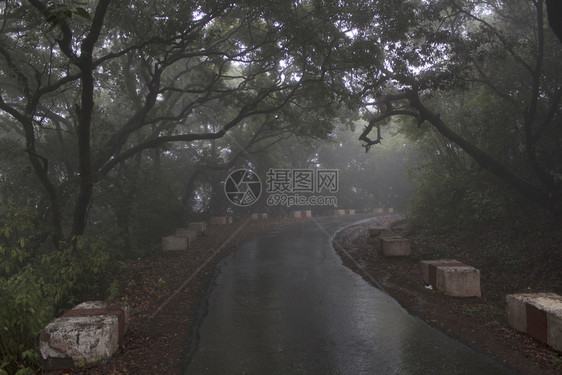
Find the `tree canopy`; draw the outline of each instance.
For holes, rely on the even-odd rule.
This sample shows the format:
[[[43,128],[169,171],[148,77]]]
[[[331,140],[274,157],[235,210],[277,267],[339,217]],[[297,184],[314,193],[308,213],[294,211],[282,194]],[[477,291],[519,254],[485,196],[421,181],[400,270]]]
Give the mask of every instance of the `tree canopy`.
[[[529,202],[557,215],[562,214],[562,42],[560,1],[548,0],[240,0],[140,1],[82,0],[9,0],[0,2],[0,279],[0,328],[12,338],[1,347],[3,358],[1,368],[17,369],[25,360],[21,349],[34,345],[38,327],[59,308],[81,293],[92,288],[111,260],[150,253],[164,232],[190,218],[224,214],[230,210],[221,187],[228,169],[248,167],[264,175],[269,168],[336,168],[342,171],[340,204],[365,209],[387,204],[406,208],[405,197],[413,192],[403,169],[407,166],[418,184],[410,217],[428,225],[455,223],[450,207],[455,204],[463,214],[482,218],[507,217],[512,202]],[[362,144],[369,154],[356,154]]]
[[[366,148],[380,142],[379,127],[391,116],[407,116],[419,125],[426,121],[451,142],[461,148],[481,166],[500,178],[528,199],[559,214],[562,194],[560,132],[562,122],[561,45],[547,26],[544,1],[522,1],[457,1],[391,2],[391,18],[381,17],[374,13],[367,33],[360,33],[357,38],[357,44],[369,46],[376,45],[383,58],[361,76],[370,78],[365,82],[358,80],[353,90],[363,98],[362,104],[369,113],[369,124],[361,136]],[[472,96],[472,104],[481,104],[462,116],[451,116],[453,107],[463,105],[462,98]]]
[[[36,203],[48,207],[52,218],[54,240],[57,244],[84,232],[94,186],[121,164],[145,150],[162,148],[171,143],[218,139],[236,127],[247,126],[268,114],[267,131],[277,132],[281,130],[320,138],[329,131],[338,105],[325,87],[330,80],[325,77],[333,47],[343,35],[336,23],[326,21],[323,11],[307,2],[284,1],[274,3],[247,1],[233,3],[225,1],[191,2],[158,1],[154,2],[45,2],[34,1],[4,2],[0,46],[2,61],[2,88],[0,99],[3,132],[15,143],[23,138],[29,161],[49,201]]]
[[[17,150],[22,145],[35,179],[27,178],[22,192],[6,181],[5,200],[23,199],[50,215],[53,241],[58,248],[85,231],[96,187],[118,176],[118,170],[139,161],[139,154],[158,165],[161,156],[191,153],[195,177],[204,169],[232,166],[242,154],[288,135],[318,139],[326,138],[336,123],[348,123],[360,115],[369,122],[360,136],[366,149],[381,142],[381,128],[395,116],[406,116],[419,126],[425,121],[474,160],[530,200],[559,213],[562,190],[560,143],[562,85],[560,73],[561,46],[548,24],[556,31],[556,6],[543,0],[491,1],[422,0],[400,1],[281,1],[274,4],[262,1],[116,2],[105,0],[86,2],[47,2],[31,0],[3,2],[0,35],[1,81],[0,112],[6,161],[3,176],[17,176],[23,162]],[[216,141],[228,134],[241,136],[244,143],[212,145],[209,154],[201,141]]]

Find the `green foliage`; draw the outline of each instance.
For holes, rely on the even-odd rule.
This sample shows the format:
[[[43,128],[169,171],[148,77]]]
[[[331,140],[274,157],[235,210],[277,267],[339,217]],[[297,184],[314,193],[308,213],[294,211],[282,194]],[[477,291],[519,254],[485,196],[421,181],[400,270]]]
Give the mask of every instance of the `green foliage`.
[[[8,373],[23,374],[38,361],[36,346],[38,333],[56,314],[59,308],[64,308],[77,302],[81,295],[92,292],[100,283],[100,277],[105,275],[109,259],[105,244],[101,241],[84,237],[76,237],[59,251],[39,241],[45,235],[41,231],[36,212],[30,209],[17,210],[12,206],[0,221],[0,251],[2,256],[0,260],[0,349],[1,361],[0,368]]]
[[[37,335],[52,317],[53,313],[52,301],[46,295],[42,280],[37,277],[31,267],[27,268],[10,278],[2,280],[0,287],[0,327],[2,339],[0,343],[0,353],[2,357],[1,367],[9,373],[24,369],[33,366],[39,358],[35,348]]]
[[[29,246],[31,233],[33,232],[36,213],[29,209],[18,211],[11,207],[6,215],[0,222],[0,234],[1,238],[0,245],[0,275],[5,277],[12,274],[21,268],[27,262],[30,255],[26,250]]]
[[[91,20],[91,16],[84,6],[88,4],[84,2],[70,1],[65,2],[67,3],[61,4],[56,3],[52,4],[45,9],[46,17],[46,21],[51,25],[51,29],[59,27],[70,20],[74,15],[76,15],[88,20]]]
[[[431,129],[412,129],[405,124],[406,134],[411,140],[416,140],[422,144],[421,151],[425,156],[425,162],[411,172],[417,186],[416,193],[409,208],[409,218],[413,227],[423,228],[437,234],[453,233],[457,235],[468,234],[475,228],[489,223],[506,219],[514,215],[520,215],[517,211],[521,204],[521,199],[509,187],[494,176],[483,170],[459,148]]]
[[[455,235],[469,234],[471,230],[493,222],[508,219],[514,215],[521,215],[518,211],[522,205],[523,198],[510,188],[508,184],[486,171],[479,165],[462,149],[440,134],[426,123],[421,126],[414,126],[409,123],[403,123],[401,131],[412,142],[417,142],[426,160],[423,166],[412,172],[416,180],[418,187],[409,212],[412,224],[438,234],[451,233]],[[529,167],[525,162],[526,154],[520,146],[523,141],[516,126],[517,122],[516,114],[508,103],[494,95],[489,89],[469,84],[465,90],[450,90],[446,92],[434,92],[427,100],[455,132],[468,139],[508,168],[521,171]]]
[[[517,197],[507,188],[490,175],[479,170],[467,170],[451,175],[446,175],[439,171],[422,171],[417,180],[418,188],[409,210],[409,218],[413,227],[424,228],[438,234],[453,232],[457,235],[461,233],[470,234],[474,228],[492,222],[506,219],[514,213],[514,205],[517,201]]]
[[[119,283],[117,280],[113,280],[110,285],[106,292],[107,296],[107,299],[110,301],[115,300],[119,293],[120,292]]]
[[[47,283],[46,287],[48,294],[53,296],[55,302],[62,306],[76,303],[80,296],[88,294],[97,289],[101,286],[101,277],[106,275],[107,268],[109,261],[109,254],[105,242],[99,239],[94,239],[81,236],[73,239],[72,243],[62,249],[41,257],[39,269],[47,275],[46,279]]]

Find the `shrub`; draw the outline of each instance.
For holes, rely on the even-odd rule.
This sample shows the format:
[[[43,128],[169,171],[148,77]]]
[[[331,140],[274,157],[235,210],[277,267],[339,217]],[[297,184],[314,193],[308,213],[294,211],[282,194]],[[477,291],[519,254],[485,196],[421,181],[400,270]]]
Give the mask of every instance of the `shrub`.
[[[464,170],[452,175],[445,175],[433,172],[422,175],[418,180],[418,189],[409,211],[409,219],[413,227],[423,228],[437,234],[448,233],[452,231],[458,234],[469,234],[476,228],[498,221],[502,221],[521,214],[518,211],[521,206],[516,195],[490,175],[482,171]]]
[[[109,254],[103,241],[95,238],[81,237],[74,238],[67,244],[59,249],[39,240],[47,238],[44,234],[33,210],[17,210],[12,207],[0,221],[0,353],[1,357],[0,374],[26,374],[39,358],[37,351],[37,337],[40,331],[59,311],[76,303],[79,296],[92,293],[94,289],[99,288],[101,277],[105,275],[109,261]]]

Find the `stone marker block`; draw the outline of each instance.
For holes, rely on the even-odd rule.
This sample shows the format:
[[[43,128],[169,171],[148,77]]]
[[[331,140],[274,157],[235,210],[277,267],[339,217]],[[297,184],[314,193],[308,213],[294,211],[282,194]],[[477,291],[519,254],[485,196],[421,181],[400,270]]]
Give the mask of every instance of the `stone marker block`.
[[[292,211],[291,213],[291,217],[296,218],[308,218],[312,217],[312,214],[310,210],[302,210],[300,211]]]
[[[480,278],[480,271],[474,267],[468,266],[439,266],[436,270],[436,288],[451,296],[460,297],[481,297]]]
[[[386,256],[409,256],[411,253],[410,241],[406,239],[399,237],[380,237],[380,246],[382,254]]]
[[[176,236],[183,237],[188,237],[189,239],[189,245],[191,245],[197,238],[197,233],[195,230],[186,228],[180,228],[176,230]]]
[[[205,232],[207,230],[205,222],[194,222],[188,224],[188,229],[195,231],[197,233]]]
[[[540,341],[547,344],[558,351],[562,351],[562,296],[551,293],[526,293],[522,294],[511,294],[506,296],[507,308],[507,318],[509,325],[519,331],[523,332]]]
[[[383,208],[375,208],[373,211],[373,213],[383,213]]]
[[[188,250],[190,243],[189,237],[183,236],[179,236],[176,235],[172,236],[162,237],[162,245],[163,251],[183,251]]]
[[[93,301],[80,304],[46,326],[40,333],[40,351],[43,361],[43,367],[47,369],[60,369],[79,365],[83,363],[90,364],[108,360],[117,349],[120,343],[124,343],[124,335],[128,327],[129,309],[127,305],[122,303],[116,304],[110,304],[100,301]]]
[[[383,237],[394,237],[394,233],[389,229],[384,227],[373,227],[368,229],[369,239],[370,243],[374,245],[375,244],[379,244],[379,249],[380,247],[380,238]]]
[[[127,331],[129,326],[130,313],[130,309],[128,304],[124,302],[89,301],[79,304],[62,316],[76,316],[78,312],[82,314],[87,314],[100,313],[105,314],[105,311],[118,316],[120,333],[120,344],[123,344],[124,335]]]
[[[438,267],[445,266],[451,267],[458,266],[467,266],[467,265],[459,261],[447,259],[442,259],[438,260],[429,260],[421,261],[420,264],[422,272],[424,283],[431,285],[435,288],[437,287],[436,281],[437,269]]]
[[[370,227],[372,228],[368,228],[369,237],[373,238],[384,237],[393,237],[393,232],[389,229],[385,227]]]
[[[210,218],[210,224],[215,225],[222,225],[231,224],[233,223],[233,219],[232,217],[224,216],[216,216]]]
[[[506,299],[507,305],[506,312],[507,320],[509,325],[517,330],[522,332],[527,333],[527,327],[526,306],[527,302],[533,294],[512,294],[506,295]]]
[[[251,217],[252,220],[263,220],[268,219],[268,214],[266,213],[253,213]]]
[[[355,215],[355,209],[336,209],[338,210],[334,210],[334,216],[340,216]]]

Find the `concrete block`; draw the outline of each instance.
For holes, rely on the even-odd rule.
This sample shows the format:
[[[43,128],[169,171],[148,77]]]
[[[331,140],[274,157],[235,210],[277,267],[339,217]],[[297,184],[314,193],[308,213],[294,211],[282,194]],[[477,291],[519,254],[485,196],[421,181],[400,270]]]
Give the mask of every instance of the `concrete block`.
[[[190,243],[189,237],[183,236],[179,236],[176,235],[172,236],[162,237],[162,245],[163,251],[183,251],[188,250]]]
[[[334,210],[334,216],[340,216],[355,215],[355,209],[338,209]]]
[[[406,239],[399,237],[380,237],[380,246],[382,254],[386,256],[409,256],[411,253],[410,241]]]
[[[383,213],[383,208],[375,208],[373,211],[373,213],[377,214],[382,213]]]
[[[210,224],[215,225],[222,225],[231,224],[233,223],[233,219],[232,217],[224,216],[216,216],[210,218]]]
[[[310,210],[302,210],[300,211],[292,211],[291,213],[291,217],[296,218],[308,218],[312,217],[312,214]]]
[[[458,297],[481,297],[480,278],[480,271],[474,267],[468,266],[439,266],[436,270],[436,285],[437,289],[442,291],[448,295]]]
[[[91,301],[87,301],[79,304],[62,316],[75,316],[78,314],[88,315],[89,314],[104,314],[108,313],[117,315],[118,317],[120,328],[120,343],[123,343],[123,338],[129,327],[130,311],[129,305],[124,302]]]
[[[188,229],[195,231],[197,233],[205,232],[207,230],[205,222],[194,222],[188,224]]]
[[[253,213],[251,217],[252,220],[263,220],[268,219],[268,214],[266,213]]]
[[[183,237],[188,237],[189,239],[189,245],[191,245],[197,238],[197,233],[195,230],[186,228],[180,228],[176,230],[176,236]]]
[[[454,266],[467,266],[467,265],[459,261],[447,259],[440,259],[438,260],[429,260],[421,261],[420,264],[422,272],[423,279],[425,283],[431,285],[435,288],[437,287],[436,280],[437,268],[441,266],[453,267]]]
[[[562,352],[562,310],[558,310],[558,312],[554,313],[547,313],[547,325],[548,333],[547,337],[548,343],[551,347],[560,352]]]
[[[395,236],[393,232],[389,229],[384,227],[373,227],[368,229],[370,243],[374,245],[379,243],[379,249],[382,248],[380,238],[383,237],[393,237]]]
[[[388,213],[393,213],[394,211],[394,209],[392,208],[375,208],[373,211],[373,213],[377,214]]]
[[[537,340],[547,344],[556,350],[562,351],[562,296],[551,293],[526,293],[522,294],[512,294],[506,296],[507,308],[506,312],[509,325],[519,331],[526,333]]]
[[[128,327],[129,309],[126,304],[110,304],[100,301],[82,303],[66,313],[61,317],[48,324],[40,333],[40,353],[43,360],[43,364],[46,369],[57,369],[80,365],[81,363],[91,364],[108,360],[123,342],[125,333]]]
[[[393,232],[389,229],[385,227],[370,227],[372,228],[368,228],[368,231],[369,237],[373,238],[384,237],[392,237],[394,236]]]
[[[524,295],[518,294],[512,294],[506,296],[507,307],[506,312],[508,324],[512,327],[521,332],[527,333],[526,305],[526,299],[521,297]]]

